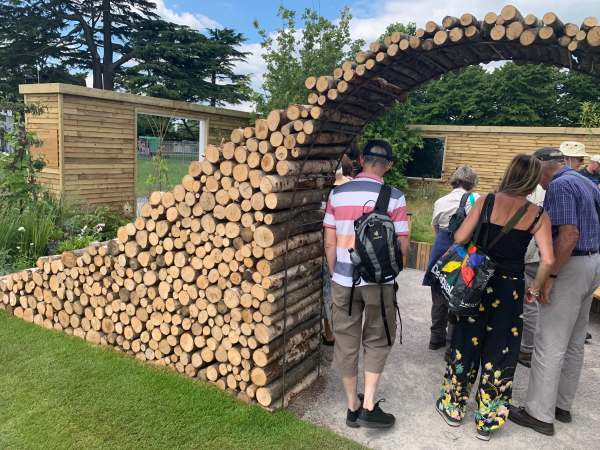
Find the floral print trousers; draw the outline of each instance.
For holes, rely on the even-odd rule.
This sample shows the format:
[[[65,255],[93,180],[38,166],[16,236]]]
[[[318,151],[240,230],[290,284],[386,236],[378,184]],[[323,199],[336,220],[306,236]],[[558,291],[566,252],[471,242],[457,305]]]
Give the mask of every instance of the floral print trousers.
[[[482,296],[478,317],[459,317],[452,336],[450,361],[447,367],[441,391],[442,405],[449,416],[459,420],[463,418],[471,390],[481,367],[481,375],[476,397],[478,408],[475,414],[476,428],[486,431],[492,431],[501,427],[507,421],[512,394],[512,384],[521,341],[524,286],[523,279],[500,275],[493,275]]]

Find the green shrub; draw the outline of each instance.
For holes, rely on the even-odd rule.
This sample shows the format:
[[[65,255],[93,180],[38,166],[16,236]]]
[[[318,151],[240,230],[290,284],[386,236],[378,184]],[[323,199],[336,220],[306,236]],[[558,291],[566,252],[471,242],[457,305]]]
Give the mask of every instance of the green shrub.
[[[90,235],[83,235],[85,236],[76,237],[64,240],[59,243],[58,244],[55,249],[55,253],[59,254],[66,251],[70,251],[84,248],[88,246],[93,242],[97,240],[94,236]]]

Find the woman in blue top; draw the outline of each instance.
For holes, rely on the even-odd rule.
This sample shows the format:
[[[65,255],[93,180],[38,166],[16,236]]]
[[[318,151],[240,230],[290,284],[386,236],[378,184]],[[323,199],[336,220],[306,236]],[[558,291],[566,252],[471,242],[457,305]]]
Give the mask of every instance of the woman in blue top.
[[[434,205],[432,220],[432,224],[436,238],[431,253],[426,274],[422,285],[431,287],[432,306],[431,311],[432,322],[429,349],[434,350],[445,347],[451,336],[452,325],[448,323],[448,306],[438,287],[437,283],[432,283],[429,276],[429,270],[453,243],[453,238],[448,228],[451,218],[456,212],[462,200],[466,200],[465,209],[467,213],[480,195],[471,192],[478,183],[478,175],[470,166],[462,166],[455,171],[449,181],[453,189],[450,193],[438,199]]]

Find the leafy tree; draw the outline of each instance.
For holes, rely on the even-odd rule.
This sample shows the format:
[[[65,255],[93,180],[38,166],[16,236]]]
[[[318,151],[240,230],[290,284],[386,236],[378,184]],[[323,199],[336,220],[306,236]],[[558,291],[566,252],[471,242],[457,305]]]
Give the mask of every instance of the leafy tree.
[[[507,63],[490,74],[490,88],[489,95],[493,101],[494,111],[486,118],[481,119],[491,125],[507,125],[551,126],[556,124],[558,119],[557,110],[558,95],[557,84],[559,77],[559,72],[557,68],[545,65],[535,65],[531,64],[519,65],[512,63]]]
[[[579,121],[583,127],[590,128],[600,128],[600,103],[584,102],[581,108]]]
[[[132,46],[137,56],[135,64],[125,68],[117,79],[117,84],[132,92],[164,98],[193,102],[209,101],[212,106],[228,103],[238,103],[250,98],[249,77],[235,74],[234,69],[235,62],[245,59],[247,54],[236,49],[243,41],[242,35],[227,28],[220,30],[209,30],[209,37],[188,27],[158,20],[149,23],[132,40]]]
[[[3,19],[7,18],[15,32],[26,28],[24,39],[19,42],[13,39],[8,51],[15,51],[21,44],[26,49],[31,46],[37,50],[39,57],[46,60],[58,58],[65,68],[76,67],[92,71],[94,88],[113,90],[115,75],[125,63],[134,58],[135,54],[130,44],[132,37],[150,21],[157,19],[155,1],[145,0],[2,0]],[[20,22],[26,23],[27,27]]]
[[[585,74],[572,71],[562,71],[558,88],[559,92],[558,105],[558,111],[560,118],[561,124],[568,126],[587,126],[581,119],[581,115],[582,109],[586,103],[600,105],[600,85],[598,78]]]
[[[415,22],[409,22],[408,24],[404,24],[400,22],[394,22],[387,26],[383,34],[379,38],[379,42],[383,42],[384,38],[394,33],[394,32],[398,32],[403,33],[409,35],[415,35],[417,27]]]
[[[0,66],[2,70],[0,74],[0,96],[14,101],[18,99],[18,85],[23,83],[40,82],[67,82],[73,84],[85,84],[85,76],[81,74],[72,74],[61,59],[66,50],[61,32],[62,21],[54,16],[45,14],[43,9],[38,2],[33,2],[26,8],[23,2],[7,1],[0,1]]]
[[[263,59],[267,65],[262,88],[264,93],[256,96],[257,110],[264,114],[273,109],[283,108],[292,103],[304,103],[306,95],[304,84],[306,77],[329,74],[346,59],[353,55],[365,44],[361,41],[353,41],[350,37],[350,25],[351,15],[348,8],[342,9],[339,20],[336,24],[321,16],[314,9],[306,9],[302,15],[303,29],[297,29],[296,12],[281,6],[278,12],[283,24],[272,36],[255,21],[254,25],[262,39],[261,46],[264,51]]]
[[[479,124],[493,113],[494,107],[491,88],[486,81],[489,75],[481,66],[472,66],[460,71],[447,73],[439,80],[433,81],[428,83],[411,94],[414,111],[414,120],[424,124]]]
[[[12,112],[13,124],[12,129],[3,133],[3,139],[13,148],[13,152],[0,158],[0,200],[9,202],[19,208],[26,202],[37,199],[42,189],[37,180],[39,173],[45,166],[45,162],[38,156],[32,153],[32,149],[41,143],[35,134],[27,131],[25,120],[26,114],[39,115],[44,109],[36,105],[28,105],[18,102],[11,102],[0,98],[0,110]]]
[[[208,29],[208,38],[210,45],[210,57],[208,61],[210,65],[209,71],[210,77],[210,106],[216,106],[225,103],[236,104],[249,99],[251,93],[250,84],[250,76],[244,75],[236,74],[234,70],[236,62],[244,62],[249,53],[240,51],[238,48],[245,40],[242,34],[236,32],[232,29],[228,28],[218,29]]]
[[[394,166],[386,175],[386,182],[397,187],[403,187],[407,184],[403,173],[406,165],[412,158],[413,151],[417,151],[423,147],[421,136],[419,131],[412,128],[408,128],[408,124],[412,122],[412,104],[409,102],[405,104],[399,103],[390,108],[380,117],[366,127],[362,137],[363,141],[371,139],[386,139],[392,146],[394,154]]]

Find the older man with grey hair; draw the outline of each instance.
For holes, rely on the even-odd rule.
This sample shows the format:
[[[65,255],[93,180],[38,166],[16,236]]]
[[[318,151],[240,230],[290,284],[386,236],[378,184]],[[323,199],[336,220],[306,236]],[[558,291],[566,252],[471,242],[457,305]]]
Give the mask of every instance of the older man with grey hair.
[[[541,149],[533,154],[542,161],[543,172],[540,184],[547,190],[543,206],[550,217],[553,229],[555,262],[552,269],[552,274],[544,288],[540,302],[526,406],[521,408],[511,407],[509,419],[518,424],[547,435],[554,435],[554,421],[571,422],[571,410],[578,385],[584,358],[584,345],[593,293],[600,284],[600,190],[590,181],[565,164],[565,160],[582,158],[586,156],[584,146],[578,143],[565,143],[559,149]]]

